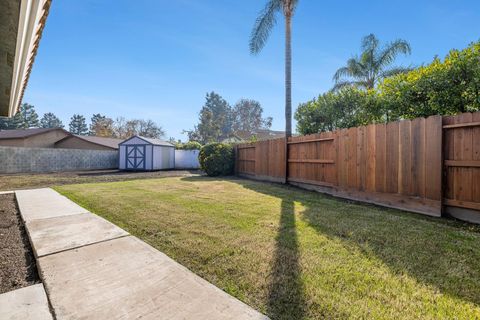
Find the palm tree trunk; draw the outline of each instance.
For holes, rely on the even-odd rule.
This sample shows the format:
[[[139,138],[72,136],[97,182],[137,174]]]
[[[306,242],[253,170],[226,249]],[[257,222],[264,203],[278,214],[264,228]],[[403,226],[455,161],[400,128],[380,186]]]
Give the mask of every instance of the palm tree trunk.
[[[292,116],[291,85],[292,59],[291,38],[291,15],[287,13],[286,18],[286,41],[285,46],[286,44],[285,51],[285,117],[286,125],[285,129],[287,138],[291,136],[292,130],[291,128],[292,124]]]
[[[291,71],[292,67],[291,64],[292,60],[291,39],[291,15],[289,11],[285,15],[286,36],[285,49],[285,179],[284,183],[288,183],[289,169],[289,164],[288,160],[289,156],[288,140],[291,135],[292,110],[291,91]]]

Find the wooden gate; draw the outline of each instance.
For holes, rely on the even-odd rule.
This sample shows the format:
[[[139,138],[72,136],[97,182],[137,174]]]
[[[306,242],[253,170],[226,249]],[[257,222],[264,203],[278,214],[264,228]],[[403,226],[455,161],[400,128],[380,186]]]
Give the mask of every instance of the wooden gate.
[[[444,151],[444,200],[445,212],[457,217],[463,219],[468,215],[468,220],[473,220],[480,223],[480,180],[480,112],[475,113],[466,113],[455,116],[444,117],[443,121]]]

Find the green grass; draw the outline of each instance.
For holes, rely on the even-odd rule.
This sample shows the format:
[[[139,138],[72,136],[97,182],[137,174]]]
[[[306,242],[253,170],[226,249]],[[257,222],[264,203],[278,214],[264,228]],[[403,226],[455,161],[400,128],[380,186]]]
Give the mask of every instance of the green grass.
[[[348,202],[319,194],[294,188],[233,178],[215,179],[204,177],[185,177],[106,183],[82,184],[61,186],[56,189],[81,205],[111,221],[160,250],[214,284],[274,319],[339,319],[352,318],[375,319],[440,319],[444,318],[469,319],[480,319],[480,228],[444,219],[436,219],[385,208]]]

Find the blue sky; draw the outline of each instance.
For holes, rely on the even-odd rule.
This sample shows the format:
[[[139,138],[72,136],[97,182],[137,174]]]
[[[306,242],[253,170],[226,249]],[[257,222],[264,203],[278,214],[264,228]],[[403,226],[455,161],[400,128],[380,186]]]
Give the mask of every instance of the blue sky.
[[[55,0],[52,5],[30,80],[23,101],[35,105],[38,113],[55,112],[66,125],[73,113],[83,114],[89,119],[93,113],[101,113],[113,118],[117,117],[153,119],[163,127],[169,136],[185,140],[182,130],[193,128],[207,92],[216,91],[232,104],[241,98],[252,98],[261,102],[265,115],[274,117],[272,129],[284,129],[284,102],[283,21],[281,16],[264,50],[257,56],[250,56],[248,48],[248,40],[255,17],[266,1],[257,0]],[[398,60],[403,65],[417,65],[430,62],[435,55],[442,57],[452,48],[465,48],[470,42],[480,40],[480,1],[470,0],[338,1],[300,0],[293,25],[293,108],[331,88],[333,73],[353,55],[359,52],[360,38],[374,32],[383,42],[401,38],[409,41],[413,50],[412,55]]]

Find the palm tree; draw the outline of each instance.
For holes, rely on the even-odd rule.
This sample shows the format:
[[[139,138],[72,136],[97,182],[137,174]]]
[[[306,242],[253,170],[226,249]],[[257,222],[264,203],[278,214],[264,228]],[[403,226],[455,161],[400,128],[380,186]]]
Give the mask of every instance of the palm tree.
[[[399,54],[407,55],[411,53],[410,45],[407,41],[400,39],[394,41],[382,47],[379,46],[379,41],[374,34],[370,34],[362,39],[361,47],[362,51],[360,57],[354,57],[348,60],[346,66],[337,70],[333,78],[335,85],[333,90],[337,90],[343,87],[350,86],[365,89],[372,89],[381,79],[398,74],[408,72],[412,68],[398,67],[393,67],[389,68]]]
[[[250,52],[253,54],[258,54],[263,48],[268,38],[273,27],[276,23],[276,14],[283,11],[283,14],[285,18],[285,35],[286,39],[285,46],[285,100],[286,136],[287,138],[291,136],[292,109],[291,104],[291,62],[292,58],[291,41],[291,22],[298,0],[269,0],[263,10],[259,13],[252,31],[250,39]]]

